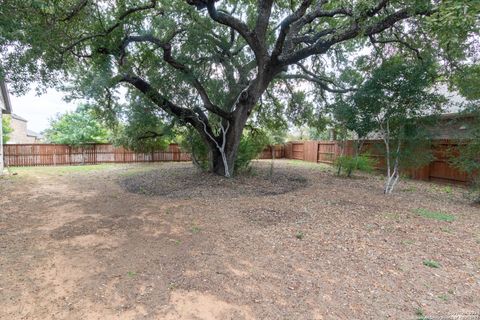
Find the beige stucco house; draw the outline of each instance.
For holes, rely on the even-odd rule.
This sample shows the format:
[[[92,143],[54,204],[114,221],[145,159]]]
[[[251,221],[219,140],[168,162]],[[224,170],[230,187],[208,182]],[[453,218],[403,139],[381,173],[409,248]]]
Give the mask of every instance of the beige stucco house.
[[[10,135],[10,140],[9,138],[8,144],[27,144],[40,143],[42,138],[41,135],[32,131],[27,129],[27,120],[17,115],[12,113],[10,116],[11,119],[10,124],[13,130]]]

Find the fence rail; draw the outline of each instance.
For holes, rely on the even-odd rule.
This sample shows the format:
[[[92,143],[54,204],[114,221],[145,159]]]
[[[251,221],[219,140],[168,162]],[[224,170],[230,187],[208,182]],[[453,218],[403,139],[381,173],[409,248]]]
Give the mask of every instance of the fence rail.
[[[136,152],[120,147],[116,147],[110,144],[94,144],[75,147],[65,145],[43,144],[13,144],[11,145],[4,145],[4,161],[6,166],[40,166],[63,165],[95,164],[106,163],[122,163],[145,162],[184,161],[190,161],[190,154],[182,152],[177,144],[172,144],[165,150],[144,153]]]

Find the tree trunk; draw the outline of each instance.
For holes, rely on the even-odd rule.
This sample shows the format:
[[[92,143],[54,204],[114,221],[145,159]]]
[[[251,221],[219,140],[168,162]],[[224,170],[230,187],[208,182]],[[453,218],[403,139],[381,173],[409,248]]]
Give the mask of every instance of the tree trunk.
[[[232,177],[234,173],[234,166],[240,140],[241,136],[241,132],[240,134],[232,134],[227,136],[225,144],[221,143],[215,144],[210,144],[210,168],[213,173],[227,177]]]
[[[244,128],[249,117],[254,107],[265,90],[273,77],[278,70],[271,70],[263,74],[250,84],[251,85],[240,94],[233,108],[233,116],[230,120],[223,119],[218,133],[215,137],[207,131],[205,123],[202,128],[197,130],[201,131],[202,136],[209,147],[210,151],[210,168],[213,173],[227,177],[233,177],[235,161],[237,157],[238,149]]]

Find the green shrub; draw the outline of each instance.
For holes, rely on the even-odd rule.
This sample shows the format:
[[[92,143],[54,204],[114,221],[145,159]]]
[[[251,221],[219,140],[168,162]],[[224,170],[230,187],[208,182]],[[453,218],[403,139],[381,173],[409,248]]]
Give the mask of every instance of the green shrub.
[[[258,157],[258,156],[264,149],[268,143],[267,136],[258,132],[254,133],[244,133],[241,139],[236,160],[235,161],[235,172],[239,172],[244,171],[248,169],[252,160]]]
[[[177,139],[178,142],[181,149],[191,154],[193,164],[202,170],[206,171],[209,167],[209,151],[207,145],[203,141],[200,136],[196,131],[192,129],[188,129],[181,135]]]
[[[367,154],[361,154],[363,155],[351,156],[342,156],[336,159],[335,164],[338,171],[338,175],[342,173],[349,177],[354,173],[352,172],[359,171],[370,172],[374,169],[375,161]]]

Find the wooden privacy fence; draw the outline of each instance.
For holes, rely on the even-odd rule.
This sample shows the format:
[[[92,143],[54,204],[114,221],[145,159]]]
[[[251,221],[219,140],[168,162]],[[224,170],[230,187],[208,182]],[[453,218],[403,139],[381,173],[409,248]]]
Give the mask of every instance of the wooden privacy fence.
[[[166,150],[143,153],[131,151],[121,147],[116,147],[110,144],[95,144],[73,147],[66,145],[42,144],[13,144],[4,146],[4,161],[6,166],[37,166],[115,163],[152,162],[177,161],[191,161],[190,154],[181,151],[177,144],[171,144]],[[314,162],[332,164],[341,155],[342,149],[341,141],[294,141],[286,144],[266,148],[257,158],[262,159],[271,159],[274,151],[276,159],[286,158]],[[435,140],[431,146],[435,160],[420,169],[410,170],[409,175],[413,178],[423,180],[445,181],[456,183],[467,183],[471,178],[465,173],[458,171],[448,163],[448,151],[458,146],[458,142],[450,140]],[[381,151],[382,142],[378,140],[369,140],[364,143],[362,150],[367,152],[377,160],[377,167],[382,168],[385,164],[385,158]],[[347,155],[354,155],[354,141],[347,141],[343,153]]]
[[[459,145],[459,141],[447,140],[434,140],[431,145],[431,149],[434,157],[434,161],[423,167],[409,171],[408,175],[415,179],[424,180],[439,181],[464,184],[469,181],[471,177],[467,174],[452,167],[449,163],[449,156],[450,150],[454,150]],[[342,154],[342,144],[338,141],[294,141],[286,144],[284,148],[285,158],[301,160],[311,162],[333,164],[338,157]],[[376,161],[378,169],[385,167],[385,158],[381,150],[383,150],[383,142],[379,140],[370,140],[363,143],[362,152],[368,152]],[[343,153],[345,155],[354,155],[354,141],[347,141]]]
[[[145,162],[182,161],[190,161],[190,154],[182,152],[177,144],[172,144],[165,150],[144,153],[131,151],[121,147],[116,147],[110,144],[94,144],[75,147],[67,145],[43,144],[8,144],[4,146],[4,161],[6,166],[39,166],[62,165],[96,164],[105,163],[122,163]]]
[[[274,155],[275,160],[276,159],[280,159],[285,158],[285,145],[277,145],[273,146],[268,146],[262,151],[258,157],[260,159],[272,159]]]

